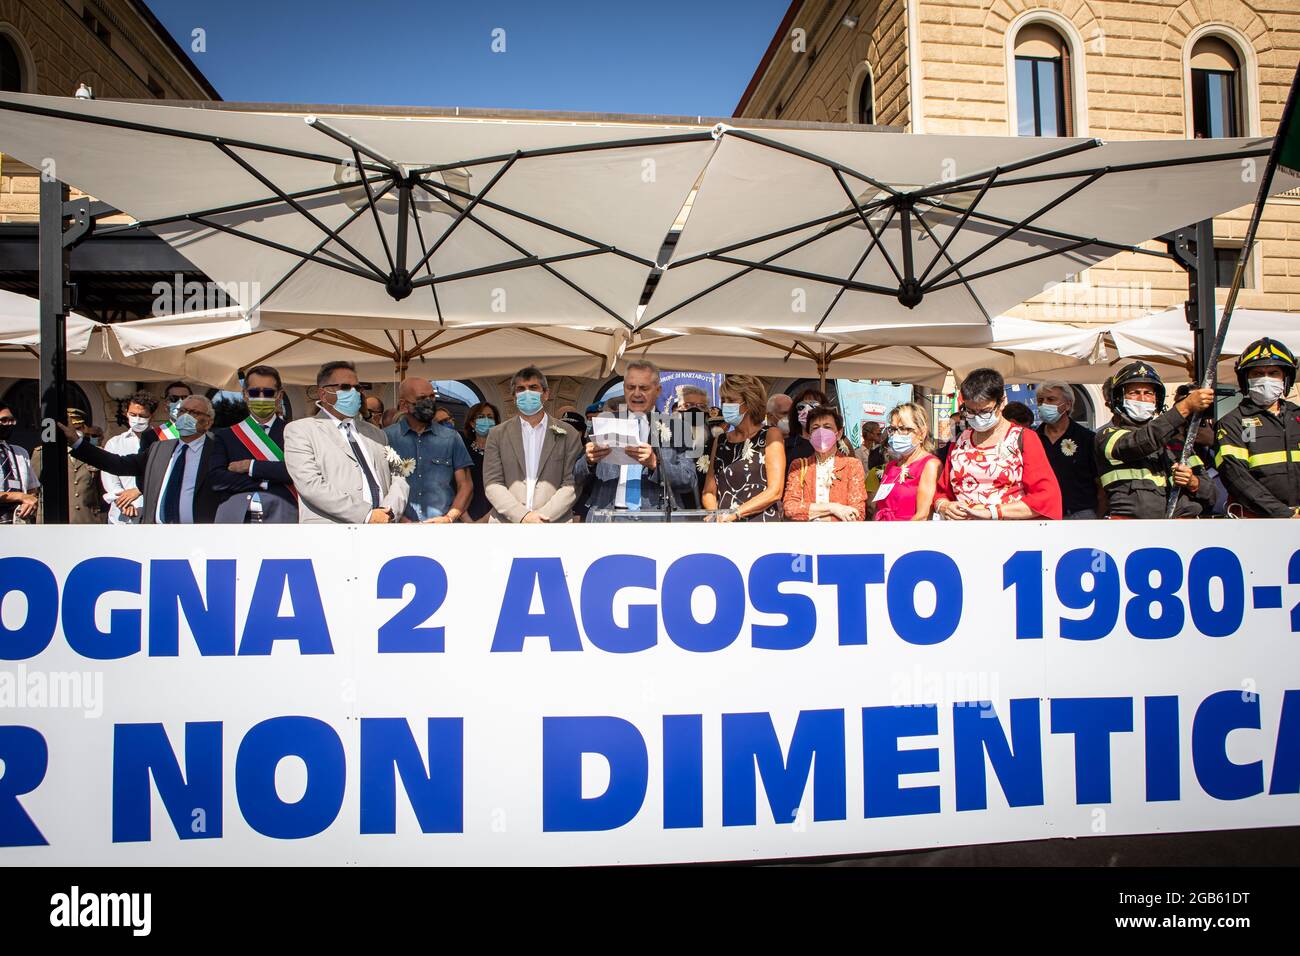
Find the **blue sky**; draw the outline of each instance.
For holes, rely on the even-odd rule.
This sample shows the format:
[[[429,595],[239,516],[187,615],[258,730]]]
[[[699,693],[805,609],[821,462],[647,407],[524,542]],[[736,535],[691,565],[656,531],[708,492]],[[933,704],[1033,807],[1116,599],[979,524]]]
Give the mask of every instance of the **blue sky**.
[[[225,100],[483,107],[730,116],[785,11],[789,0],[656,0],[652,2],[555,0],[442,2],[374,0],[146,0],[156,15],[187,51],[195,28],[205,30],[207,51],[190,54]],[[504,30],[505,52],[492,52],[493,30]]]

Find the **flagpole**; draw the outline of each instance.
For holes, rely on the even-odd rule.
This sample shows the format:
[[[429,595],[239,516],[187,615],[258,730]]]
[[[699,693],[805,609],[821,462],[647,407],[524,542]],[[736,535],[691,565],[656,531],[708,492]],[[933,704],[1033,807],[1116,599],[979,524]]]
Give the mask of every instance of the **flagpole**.
[[[1300,68],[1298,68],[1289,92],[1262,178],[1253,210],[1239,255],[1212,349],[1207,359],[1201,388],[1214,388],[1216,384],[1217,366],[1223,350],[1233,310],[1243,282],[1247,265],[1278,164],[1282,146],[1289,129],[1298,100],[1297,91],[1300,86]],[[1186,466],[1192,450],[1194,437],[1199,427],[1202,413],[1194,410],[1189,417],[1179,464]],[[1173,518],[1179,496],[1179,488],[1171,480],[1165,518]]]

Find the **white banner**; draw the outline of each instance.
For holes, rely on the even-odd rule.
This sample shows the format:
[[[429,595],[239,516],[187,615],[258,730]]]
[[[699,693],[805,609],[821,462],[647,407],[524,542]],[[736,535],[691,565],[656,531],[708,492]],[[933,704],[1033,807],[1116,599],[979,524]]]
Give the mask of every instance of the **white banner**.
[[[1291,522],[1178,521],[864,525],[311,527],[15,528],[0,535],[0,864],[599,864],[801,857],[1006,841],[1300,824],[1300,554]]]

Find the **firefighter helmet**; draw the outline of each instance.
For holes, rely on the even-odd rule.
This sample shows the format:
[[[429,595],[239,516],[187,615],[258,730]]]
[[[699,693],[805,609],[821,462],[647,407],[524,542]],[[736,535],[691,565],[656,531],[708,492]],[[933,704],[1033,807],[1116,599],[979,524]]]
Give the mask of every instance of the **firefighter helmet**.
[[[1103,388],[1105,403],[1114,412],[1122,410],[1124,401],[1124,389],[1127,385],[1145,383],[1153,386],[1156,394],[1156,413],[1163,411],[1165,406],[1166,389],[1158,374],[1148,363],[1138,361],[1130,363],[1108,378]]]
[[[1248,381],[1250,369],[1268,366],[1278,366],[1283,369],[1285,385],[1284,394],[1289,392],[1295,383],[1297,372],[1297,360],[1295,354],[1283,344],[1267,336],[1248,345],[1238,357],[1235,368],[1239,388],[1244,395],[1249,389]]]

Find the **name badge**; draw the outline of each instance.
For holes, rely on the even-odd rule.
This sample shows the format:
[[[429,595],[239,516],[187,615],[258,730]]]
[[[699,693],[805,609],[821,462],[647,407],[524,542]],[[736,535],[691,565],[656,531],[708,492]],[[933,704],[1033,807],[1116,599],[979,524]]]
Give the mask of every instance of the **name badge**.
[[[873,503],[884,500],[891,492],[894,486],[893,482],[879,484],[876,495],[872,498]]]

